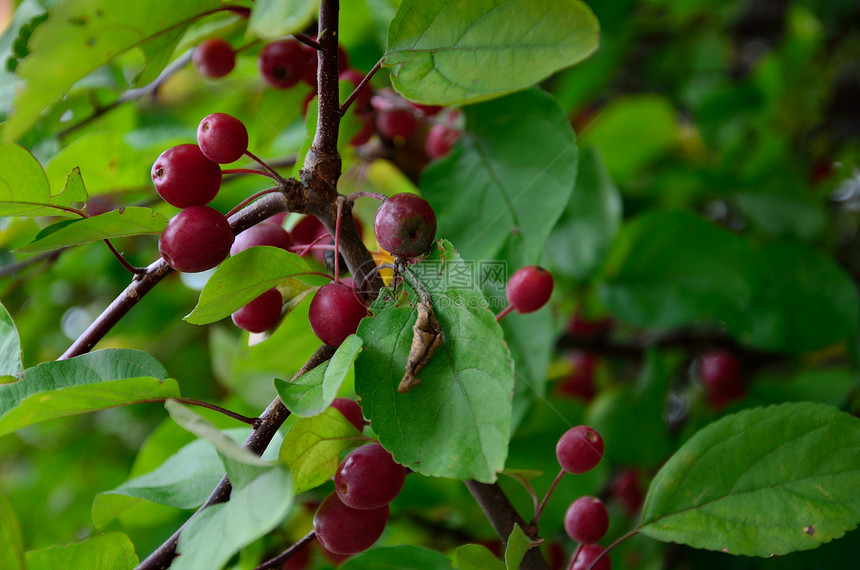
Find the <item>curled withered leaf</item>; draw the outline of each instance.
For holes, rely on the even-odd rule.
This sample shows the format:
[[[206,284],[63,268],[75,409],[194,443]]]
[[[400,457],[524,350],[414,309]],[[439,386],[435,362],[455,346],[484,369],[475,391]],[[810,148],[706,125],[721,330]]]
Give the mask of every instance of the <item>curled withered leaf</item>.
[[[430,303],[429,297],[425,297],[417,304],[417,317],[413,329],[413,336],[404,376],[398,386],[398,392],[404,393],[421,382],[417,375],[420,371],[431,359],[442,341],[441,328]]]

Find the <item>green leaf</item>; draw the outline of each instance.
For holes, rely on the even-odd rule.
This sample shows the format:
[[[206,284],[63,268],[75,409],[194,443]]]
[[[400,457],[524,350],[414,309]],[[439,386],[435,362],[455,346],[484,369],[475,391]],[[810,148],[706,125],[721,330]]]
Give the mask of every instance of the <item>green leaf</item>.
[[[179,396],[179,388],[176,381],[168,378],[165,370],[156,360],[144,352],[125,349],[105,349],[66,360],[47,362],[21,372],[16,382],[0,384],[0,436],[25,426],[55,418],[141,402]]]
[[[341,566],[341,570],[377,570],[383,568],[387,570],[448,570],[452,568],[450,561],[447,557],[436,551],[409,545],[400,545],[402,546],[375,548],[348,560]]]
[[[499,252],[506,246],[510,252],[504,258],[517,266],[536,263],[546,240],[563,211],[560,205],[568,203],[576,179],[578,155],[574,133],[565,114],[551,96],[538,89],[532,89],[497,100],[465,108],[466,130],[450,154],[426,167],[421,180],[422,195],[434,206],[439,222],[438,234],[455,243],[464,258],[474,260],[499,259]]]
[[[289,468],[294,478],[295,492],[300,493],[319,486],[335,475],[342,451],[361,443],[361,433],[335,408],[328,408],[320,414],[310,418],[300,418],[290,429],[285,436],[280,451],[279,460]]]
[[[48,180],[38,160],[27,150],[17,144],[0,144],[0,216],[75,216],[76,214],[60,209],[69,205],[62,197],[62,193],[56,196],[51,195]],[[7,126],[1,130],[5,134],[8,130]]]
[[[860,422],[855,418],[830,406],[808,403],[790,403],[766,408],[756,408],[725,417],[701,430],[679,449],[652,481],[644,507],[640,532],[656,539],[739,555],[768,557],[813,548],[842,536],[860,522],[860,500],[856,491],[860,482]]]
[[[248,25],[248,30],[263,39],[277,39],[291,33],[303,30],[313,21],[317,11],[319,0],[258,0],[253,7]]]
[[[585,422],[600,433],[605,443],[605,458],[614,464],[653,466],[660,464],[675,448],[663,416],[672,375],[664,359],[655,351],[650,351],[635,386],[625,385],[601,392],[589,407]]]
[[[557,280],[560,275],[578,281],[589,278],[601,265],[621,223],[622,215],[621,195],[609,176],[600,153],[597,149],[591,148],[583,152],[575,188],[560,220],[550,235],[546,245],[545,252],[550,261],[549,265]]]
[[[225,470],[222,458],[210,442],[204,439],[197,439],[185,445],[151,471],[130,479],[114,489],[96,495],[92,508],[93,523],[100,529],[144,501],[184,509],[192,509],[201,505],[224,476]],[[238,445],[248,437],[248,428],[234,428],[222,432]],[[278,433],[262,457],[267,460],[276,458],[282,438]]]
[[[18,331],[12,318],[4,306],[0,302],[0,376],[7,375],[15,375],[23,370],[21,345]]]
[[[98,528],[102,528],[127,510],[143,501],[147,501],[184,509],[194,508],[202,504],[224,475],[224,466],[213,448],[206,440],[195,440],[169,458],[155,470],[127,481],[114,489],[98,494],[93,501],[92,514],[94,525]]]
[[[273,246],[255,246],[226,259],[207,282],[194,309],[184,319],[191,323],[200,325],[212,323],[228,316],[268,290],[290,278],[294,278],[314,283],[303,275],[312,271],[304,260],[296,254]]]
[[[610,250],[599,287],[601,300],[613,315],[630,324],[656,329],[670,329],[689,325],[723,327],[745,344],[769,350],[801,351],[821,348],[856,338],[860,303],[850,277],[829,258],[802,244],[790,242],[769,244],[757,250],[744,238],[720,228],[697,216],[685,212],[653,211],[640,216],[624,227]]]
[[[150,156],[133,147],[127,141],[127,131],[119,125],[109,130],[97,130],[82,134],[65,146],[45,164],[45,171],[52,189],[67,183],[69,173],[76,171],[86,179],[86,188],[91,195],[114,192],[119,189],[146,188],[152,198],[156,196],[150,180],[146,175],[145,164],[154,162],[157,156],[154,152]]]
[[[418,375],[422,382],[406,393],[398,393],[397,388],[403,376],[412,340],[418,296],[405,284],[398,300],[392,299],[390,290],[384,290],[371,307],[373,318],[363,320],[357,333],[366,344],[356,362],[356,391],[360,397],[363,409],[380,441],[399,463],[425,475],[493,482],[504,467],[510,431],[514,374],[511,355],[493,313],[487,309],[487,299],[471,284],[457,282],[469,268],[447,242],[440,241],[440,248],[427,259],[410,267],[431,296],[433,309],[441,327],[443,340],[434,356]]]
[[[327,362],[307,372],[291,382],[275,378],[274,385],[281,400],[290,412],[300,417],[311,417],[317,415],[330,406],[334,400],[341,385],[350,371],[363,343],[362,339],[354,335],[350,335],[339,347],[331,359]]]
[[[171,565],[171,570],[211,570],[223,567],[233,555],[249,544],[268,533],[284,520],[293,502],[293,482],[289,472],[283,466],[274,465],[241,488],[234,488],[228,502],[207,508],[189,521],[181,533],[177,547],[178,556]]]
[[[601,151],[606,167],[613,178],[620,183],[628,183],[633,182],[640,169],[673,149],[679,143],[679,133],[678,112],[667,98],[659,95],[646,94],[615,98],[611,101],[582,135],[581,144],[582,148],[597,147]]]
[[[45,228],[37,235],[33,242],[16,250],[22,253],[38,253],[90,242],[138,235],[159,234],[165,229],[168,220],[166,216],[149,208],[141,207],[125,207],[87,218],[63,221]]]
[[[469,544],[456,548],[454,555],[454,559],[457,567],[461,570],[505,570],[506,566],[488,549],[484,546],[475,544]]]
[[[27,552],[25,556],[27,568],[34,569],[64,568],[70,570],[79,570],[101,568],[107,568],[119,570],[124,569],[130,570],[136,567],[139,561],[131,541],[125,534],[118,532],[110,532],[84,540],[78,543],[61,546],[54,546],[38,550]]]
[[[559,70],[579,62],[597,49],[599,38],[599,23],[589,7],[577,0],[472,0],[467,3],[451,0],[403,0],[389,28],[384,64],[391,70],[393,86],[407,98],[424,103],[444,105],[463,104],[481,101],[530,87]]]
[[[519,569],[522,561],[528,550],[540,544],[540,542],[535,542],[529,538],[518,524],[514,524],[511,534],[509,535],[505,551],[505,565],[508,570],[515,570]]]
[[[25,570],[24,550],[23,541],[20,524],[10,503],[6,495],[0,492],[0,528],[0,567],[9,570]]]
[[[75,166],[69,173],[66,178],[64,189],[60,196],[70,205],[76,202],[86,202],[88,199],[88,194],[82,178],[81,172],[79,167]]]
[[[48,20],[37,28],[29,42],[30,54],[19,63],[16,72],[27,84],[16,96],[14,109],[3,137],[6,142],[17,139],[37,121],[42,111],[54,104],[78,81],[108,62],[134,48],[140,48],[147,62],[137,77],[138,82],[146,83],[154,79],[167,63],[185,30],[197,18],[214,10],[228,6],[248,6],[249,2],[236,0],[198,0],[178,3],[174,0],[155,0],[151,2],[130,2],[117,9],[114,0],[67,0],[58,4],[50,11]]]
[[[174,421],[190,432],[212,444],[216,450],[232,483],[238,487],[242,487],[246,483],[255,478],[264,470],[271,466],[271,463],[263,460],[257,455],[240,445],[223,431],[188,407],[174,400],[165,401],[165,407]]]

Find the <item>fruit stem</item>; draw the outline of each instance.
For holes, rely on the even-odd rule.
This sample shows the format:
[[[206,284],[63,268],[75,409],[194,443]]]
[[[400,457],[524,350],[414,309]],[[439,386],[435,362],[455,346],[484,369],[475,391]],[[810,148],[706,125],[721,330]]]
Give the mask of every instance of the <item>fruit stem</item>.
[[[562,468],[551,485],[535,512],[535,514],[531,524],[536,526],[543,511],[548,500],[565,474],[565,470]]]
[[[384,194],[367,191],[358,191],[350,194],[346,197],[347,201],[352,204],[359,198],[367,197],[368,198],[373,198],[380,201],[380,202],[384,202],[387,198]]]
[[[279,187],[272,187],[267,189],[257,192],[246,198],[229,211],[226,215],[228,218],[241,210],[250,203],[267,194],[274,193],[279,191],[282,189]]]
[[[639,528],[637,527],[626,533],[614,541],[597,556],[587,570],[593,570],[599,561],[618,545],[637,534],[639,533]]]
[[[514,310],[514,309],[513,305],[509,304],[504,310],[499,313],[496,317],[497,322],[499,321],[507,315]]]
[[[273,568],[281,568],[285,562],[291,558],[315,539],[315,531],[312,530],[306,535],[282,553],[254,568],[254,570],[265,570]]]
[[[234,168],[230,169],[222,169],[222,174],[255,174],[264,176],[272,179],[276,179],[271,173],[271,172],[258,169],[246,168]]]
[[[583,545],[580,543],[578,543],[576,548],[574,552],[571,557],[569,565],[567,570],[573,570],[576,560],[580,553]]]
[[[251,152],[246,150],[244,154],[262,166],[285,190],[289,183],[274,169],[264,161]]]
[[[134,266],[129,263],[122,255],[112,244],[107,238],[103,240],[111,252],[117,259],[122,266],[128,271],[137,276],[144,274],[148,269]]]
[[[343,116],[351,105],[373,76],[381,67],[385,59],[383,56],[365,76],[341,106],[340,111],[341,116]]]
[[[340,238],[341,216],[342,212],[343,200],[342,196],[338,196],[337,203],[337,207],[335,224],[334,257],[334,283],[338,283],[339,277],[339,253],[338,249]]]

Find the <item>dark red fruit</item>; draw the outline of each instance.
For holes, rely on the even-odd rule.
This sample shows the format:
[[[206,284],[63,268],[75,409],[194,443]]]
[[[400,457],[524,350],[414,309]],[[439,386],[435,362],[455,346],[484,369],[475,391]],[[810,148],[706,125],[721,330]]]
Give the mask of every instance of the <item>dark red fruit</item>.
[[[557,458],[562,468],[569,473],[580,474],[590,471],[599,463],[603,456],[604,444],[601,436],[592,427],[581,425],[570,429],[562,435],[557,444],[556,449]]]
[[[395,462],[389,453],[378,443],[370,443],[354,449],[344,457],[335,475],[335,486],[338,497],[347,506],[361,510],[376,509],[388,504],[395,499],[400,492],[405,482],[406,470],[403,466]]]
[[[184,272],[199,272],[213,268],[227,257],[233,240],[233,235],[227,218],[218,211],[206,206],[192,206],[180,212],[169,221],[159,241],[159,251],[167,263],[174,269]]]
[[[708,403],[715,410],[721,409],[731,402],[744,398],[748,394],[743,378],[743,372],[739,359],[734,353],[723,350],[713,350],[702,355],[699,362],[698,373],[706,392]]]
[[[377,211],[374,221],[374,231],[378,245],[396,257],[411,258],[424,254],[434,242],[437,226],[435,213],[429,203],[418,195],[406,193],[399,193],[385,200]]]
[[[205,205],[215,197],[220,189],[222,174],[219,166],[205,156],[196,144],[182,144],[165,150],[156,160],[151,169],[152,180],[159,195],[171,205],[181,208]]]
[[[445,108],[443,106],[422,104],[410,101],[408,103],[423,113],[426,117],[435,116]]]
[[[581,351],[574,351],[569,355],[569,360],[572,367],[571,373],[561,381],[558,390],[560,395],[572,396],[588,401],[592,399],[596,394],[594,379],[594,375],[597,362],[597,358],[594,354]]]
[[[368,549],[379,539],[383,532],[389,516],[389,509],[388,505],[372,510],[361,510],[353,509],[345,505],[338,499],[337,494],[331,493],[319,506],[313,518],[313,526],[317,539],[324,548],[332,553],[346,555],[356,554]]]
[[[414,113],[407,109],[391,109],[381,111],[377,113],[375,120],[376,129],[382,137],[392,140],[404,139],[408,138],[417,131],[418,121]]]
[[[584,318],[578,310],[568,322],[567,333],[573,336],[591,338],[601,336],[606,334],[610,331],[614,324],[613,319],[609,317],[594,319]]]
[[[342,415],[360,431],[362,431],[366,422],[365,421],[360,406],[356,401],[349,398],[335,398],[331,406],[340,411]]]
[[[434,159],[448,154],[455,143],[459,138],[461,133],[458,129],[446,124],[439,123],[432,126],[429,131],[425,143],[425,152],[430,159]]]
[[[230,255],[235,255],[251,247],[261,245],[279,247],[285,250],[289,250],[292,245],[292,240],[288,232],[278,225],[267,221],[263,221],[236,235],[235,240],[230,250]]]
[[[204,118],[200,123],[197,130],[197,139],[200,150],[209,160],[219,164],[227,164],[235,161],[242,157],[248,148],[249,136],[245,125],[237,118],[224,113],[213,113]]]
[[[203,41],[195,48],[192,54],[192,62],[196,70],[202,75],[213,78],[220,78],[230,73],[235,68],[235,54],[230,44],[226,41],[220,38],[211,38]]]
[[[261,51],[258,57],[258,68],[261,74],[268,83],[275,88],[286,89],[294,86],[305,76],[307,68],[310,64],[308,52],[303,49],[303,44],[294,39],[284,39],[267,44]]]
[[[516,271],[508,281],[506,292],[508,301],[518,313],[529,313],[537,310],[544,306],[551,296],[553,288],[553,278],[550,272],[539,266],[526,266]]]
[[[576,542],[584,544],[595,544],[603,538],[608,530],[609,524],[609,515],[607,509],[602,501],[595,497],[580,497],[569,506],[564,517],[564,528],[569,537]]]
[[[309,307],[309,319],[312,330],[321,341],[330,346],[338,346],[351,334],[355,333],[361,320],[367,315],[367,309],[361,297],[351,288],[341,283],[329,283],[317,291]]]
[[[604,556],[595,565],[594,562],[604,551],[602,547],[595,545],[584,545],[580,550],[571,570],[587,570],[590,568],[593,570],[611,570],[611,560],[608,555]]]
[[[639,472],[631,467],[622,471],[617,475],[613,479],[610,486],[611,493],[614,499],[622,505],[629,516],[633,515],[639,511],[645,499],[645,493],[640,482]]]
[[[280,292],[276,288],[272,288],[261,295],[231,315],[232,320],[236,326],[253,333],[260,333],[268,330],[275,326],[280,319],[283,300]]]

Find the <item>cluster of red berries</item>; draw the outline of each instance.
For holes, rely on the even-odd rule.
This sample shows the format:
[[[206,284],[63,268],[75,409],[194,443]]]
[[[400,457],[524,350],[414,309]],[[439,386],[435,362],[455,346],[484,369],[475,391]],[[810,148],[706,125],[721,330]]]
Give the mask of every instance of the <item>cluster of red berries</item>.
[[[407,471],[403,466],[395,462],[391,455],[378,443],[369,443],[354,449],[345,456],[339,465],[334,478],[335,490],[319,505],[312,521],[317,540],[329,552],[341,555],[352,555],[366,550],[378,540],[384,530],[389,517],[389,505],[399,494],[404,484]],[[352,400],[338,397],[332,405],[341,411],[346,418],[361,431],[365,427],[359,406]]]
[[[357,116],[365,123],[349,143],[354,146],[360,146],[368,142],[375,133],[391,144],[402,145],[410,141],[420,141],[428,159],[438,158],[448,153],[461,134],[461,129],[458,125],[459,113],[442,107],[417,104],[404,99],[389,89],[382,89],[374,94],[369,86],[365,86],[354,101],[353,106]],[[305,108],[316,93],[318,60],[316,49],[291,37],[267,43],[257,57],[258,70],[268,85],[278,89],[289,89],[303,82],[313,88],[305,101]],[[235,51],[225,39],[211,38],[200,43],[192,54],[193,64],[201,75],[217,78],[227,75],[235,67]],[[347,53],[339,46],[338,56],[339,78],[341,82],[350,82],[355,90],[364,78],[364,73],[350,67]]]
[[[587,402],[593,399],[596,394],[595,373],[600,359],[595,353],[584,350],[573,350],[566,356],[571,370],[558,385],[558,393],[563,396],[578,398]],[[584,316],[581,311],[577,310],[568,322],[567,334],[573,337],[586,340],[594,340],[602,338],[608,335],[614,326],[614,321],[609,317],[592,319]]]
[[[609,527],[609,516],[606,506],[598,497],[586,496],[576,499],[567,509],[564,519],[564,528],[569,537],[579,544],[570,567],[575,570],[584,570],[591,567],[594,562],[605,550],[596,544],[604,537]],[[580,425],[570,429],[561,436],[556,447],[556,455],[564,473],[581,474],[590,471],[601,461],[604,451],[604,443],[598,432],[589,426]],[[593,569],[598,570],[610,570],[611,562],[608,556],[602,556]]]
[[[219,192],[222,179],[221,165],[237,160],[247,151],[248,133],[241,121],[227,114],[215,113],[204,118],[198,126],[197,144],[182,144],[165,150],[156,160],[151,169],[152,180],[159,195],[168,203],[183,210],[169,221],[159,241],[159,251],[170,266],[179,271],[198,272],[213,268],[226,258],[233,243],[233,233],[225,216],[207,205]]]

